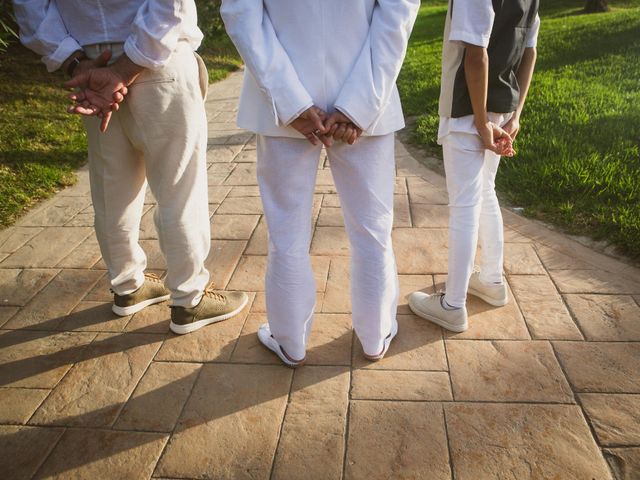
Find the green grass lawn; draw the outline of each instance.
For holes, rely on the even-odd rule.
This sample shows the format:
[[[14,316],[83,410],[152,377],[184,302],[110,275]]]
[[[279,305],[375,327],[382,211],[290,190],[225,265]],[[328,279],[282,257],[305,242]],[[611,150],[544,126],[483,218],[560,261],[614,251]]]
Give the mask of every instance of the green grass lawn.
[[[559,225],[574,234],[587,235],[614,243],[627,255],[640,259],[640,1],[610,1],[611,13],[581,15],[583,0],[555,0],[551,6],[544,2],[541,8],[542,25],[538,43],[538,64],[521,124],[522,130],[516,142],[517,157],[503,161],[497,180],[498,188],[511,205],[523,207],[527,215]],[[414,141],[438,153],[436,142],[438,122],[437,107],[440,83],[441,39],[446,11],[446,2],[430,1],[424,3],[414,30],[399,84],[406,115],[416,117],[413,134]]]
[[[74,171],[86,161],[86,139],[80,119],[66,113],[66,92],[61,88],[65,78],[60,74],[48,74],[38,56],[13,41],[7,53],[0,53],[0,227],[10,225],[26,210],[41,200],[49,197],[62,188],[76,182]],[[208,67],[210,81],[214,82],[224,78],[241,65],[241,61],[229,39],[224,35],[209,35],[199,51]]]

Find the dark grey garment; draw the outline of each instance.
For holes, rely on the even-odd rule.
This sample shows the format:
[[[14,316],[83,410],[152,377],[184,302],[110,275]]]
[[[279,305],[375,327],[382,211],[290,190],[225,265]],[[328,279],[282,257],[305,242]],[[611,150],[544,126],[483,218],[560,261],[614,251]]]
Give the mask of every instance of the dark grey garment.
[[[519,87],[516,74],[525,49],[528,31],[533,25],[539,8],[539,0],[492,0],[495,16],[489,44],[487,49],[489,60],[487,112],[508,113],[516,110],[519,100]],[[473,114],[472,106],[465,78],[464,59],[464,54],[455,77],[451,108],[451,117],[457,118]]]

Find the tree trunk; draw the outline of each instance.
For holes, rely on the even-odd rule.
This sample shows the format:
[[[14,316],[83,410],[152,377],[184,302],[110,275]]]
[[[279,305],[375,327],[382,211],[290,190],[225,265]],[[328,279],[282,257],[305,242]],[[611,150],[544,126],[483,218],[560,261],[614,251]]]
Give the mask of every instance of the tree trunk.
[[[607,0],[587,0],[584,9],[585,13],[594,13],[605,12],[609,11],[609,6],[608,8]]]

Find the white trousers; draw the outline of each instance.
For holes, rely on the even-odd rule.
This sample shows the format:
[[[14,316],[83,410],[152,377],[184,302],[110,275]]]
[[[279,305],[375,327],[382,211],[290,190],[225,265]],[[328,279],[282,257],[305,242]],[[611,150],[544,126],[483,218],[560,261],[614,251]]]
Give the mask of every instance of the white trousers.
[[[206,164],[207,125],[203,99],[206,92],[206,68],[186,42],[180,42],[168,65],[156,71],[145,70],[129,88],[129,92],[119,111],[114,113],[106,133],[99,132],[99,118],[83,117],[88,137],[91,193],[95,212],[95,228],[102,255],[108,269],[113,291],[118,294],[130,293],[143,285],[146,257],[138,242],[140,224],[147,182],[158,203],[154,219],[157,227],[161,249],[166,258],[168,268],[165,283],[171,293],[173,305],[192,306],[198,303],[210,276],[204,265],[210,245]],[[91,54],[96,57],[100,50],[92,47]]]
[[[312,145],[305,139],[259,136],[257,173],[269,234],[268,262],[265,282],[267,315],[273,336],[292,358],[299,359],[305,357],[305,347],[311,331],[316,295],[316,289],[309,253],[312,229],[311,220],[314,191],[321,147]],[[345,224],[351,247],[351,280],[352,318],[353,325],[366,353],[373,354],[379,353],[395,319],[399,292],[396,264],[392,247],[393,205],[395,172],[394,149],[394,134],[363,138],[352,146],[338,142],[327,150],[331,169],[342,207]]]
[[[447,188],[449,196],[449,240],[448,273],[445,301],[453,307],[465,307],[469,280],[472,273],[478,240],[481,248],[480,280],[486,283],[501,282],[502,278],[504,239],[502,216],[495,190],[495,178],[501,157],[488,150],[479,149],[470,146],[477,144],[476,136],[465,133],[449,133],[443,140],[443,151]]]

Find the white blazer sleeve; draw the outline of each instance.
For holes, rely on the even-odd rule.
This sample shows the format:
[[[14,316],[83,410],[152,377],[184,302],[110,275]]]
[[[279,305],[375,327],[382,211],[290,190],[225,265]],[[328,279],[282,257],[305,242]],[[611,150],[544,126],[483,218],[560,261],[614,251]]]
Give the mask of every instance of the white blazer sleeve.
[[[276,125],[287,125],[297,118],[303,111],[313,105],[313,100],[301,82],[287,54],[278,39],[262,0],[222,0],[221,13],[227,32],[244,60],[246,66],[257,82],[263,94],[267,96],[273,107]]]
[[[353,68],[341,90],[335,104],[335,108],[341,111],[365,131],[369,131],[373,128],[389,102],[406,52],[408,40],[420,6],[420,0],[378,0],[374,8],[368,37]]]
[[[78,42],[69,34],[59,13],[55,1],[49,0],[14,0],[14,8],[17,22],[19,26],[21,42],[28,48],[42,56],[42,61],[50,72],[57,70],[72,53],[82,49]]]

